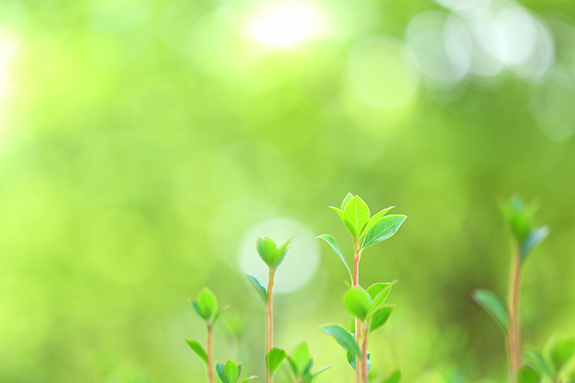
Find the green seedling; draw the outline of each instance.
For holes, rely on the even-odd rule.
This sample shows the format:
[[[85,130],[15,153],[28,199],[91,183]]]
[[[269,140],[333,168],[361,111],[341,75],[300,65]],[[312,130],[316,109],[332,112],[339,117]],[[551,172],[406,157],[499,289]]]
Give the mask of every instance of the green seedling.
[[[242,370],[242,364],[236,364],[233,360],[229,359],[224,366],[222,362],[217,362],[216,367],[216,371],[222,383],[237,383],[240,377]],[[243,383],[250,381],[257,378],[257,376],[251,376],[241,381]]]
[[[519,304],[520,284],[522,267],[532,251],[541,241],[547,237],[549,230],[547,226],[535,227],[533,219],[538,206],[532,203],[528,205],[518,196],[513,196],[509,202],[500,207],[505,219],[510,226],[514,242],[513,252],[511,258],[511,271],[509,280],[508,297],[507,302],[493,292],[482,290],[476,290],[473,294],[473,299],[491,315],[501,327],[507,336],[507,346],[509,357],[510,372],[511,382],[529,382],[534,376],[534,370],[528,366],[522,366],[521,349],[521,340],[519,320]]]
[[[325,366],[317,370],[312,372],[313,366],[313,359],[311,358],[309,348],[306,342],[303,342],[297,346],[292,355],[287,357],[291,370],[293,374],[295,383],[311,383],[321,373],[330,368],[330,366]]]
[[[218,319],[229,307],[227,306],[218,307],[216,296],[209,289],[204,287],[199,294],[196,301],[190,301],[194,310],[206,323],[207,336],[206,347],[205,350],[198,341],[190,339],[185,340],[187,343],[200,359],[206,364],[208,380],[209,383],[213,383],[214,379],[213,374],[213,354],[212,350],[213,336],[213,329]]]
[[[268,286],[267,291],[257,278],[251,275],[247,275],[248,280],[252,285],[264,303],[265,307],[266,325],[266,383],[271,383],[273,375],[277,370],[285,358],[285,351],[273,347],[273,335],[274,331],[273,312],[273,291],[275,276],[278,267],[282,262],[288,250],[288,246],[293,237],[288,240],[278,247],[272,239],[267,238],[258,238],[256,245],[257,251],[261,259],[265,262],[269,269],[268,278]]]
[[[338,256],[348,271],[351,287],[344,297],[344,304],[346,308],[355,318],[355,333],[352,335],[339,326],[322,326],[323,331],[332,336],[351,354],[352,361],[349,363],[355,366],[357,383],[363,382],[368,383],[368,359],[367,342],[369,333],[384,324],[391,312],[390,308],[378,310],[389,293],[392,284],[379,284],[373,285],[366,291],[360,287],[359,266],[363,251],[372,245],[390,238],[397,232],[407,217],[403,215],[386,215],[394,206],[384,209],[371,217],[368,205],[359,196],[348,193],[340,207],[329,207],[336,212],[350,234],[353,245],[353,268],[350,267],[346,258],[334,237],[328,234],[323,234],[318,237],[328,243]],[[378,295],[381,291],[382,295]]]

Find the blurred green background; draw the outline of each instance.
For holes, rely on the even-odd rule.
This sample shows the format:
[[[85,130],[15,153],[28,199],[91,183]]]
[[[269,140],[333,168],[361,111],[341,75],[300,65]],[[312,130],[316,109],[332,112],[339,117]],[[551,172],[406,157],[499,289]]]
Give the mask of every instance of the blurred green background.
[[[0,382],[76,382],[136,383],[204,382],[204,368],[182,339],[205,337],[201,322],[186,300],[207,284],[232,310],[217,328],[215,357],[244,361],[246,373],[263,375],[263,307],[243,274],[262,271],[254,246],[257,235],[268,235],[278,241],[297,235],[278,278],[276,345],[290,350],[307,338],[318,365],[333,365],[317,382],[351,382],[353,374],[336,343],[318,330],[320,324],[349,322],[341,302],[346,272],[333,252],[314,237],[326,232],[334,235],[350,257],[348,234],[328,205],[338,205],[348,191],[361,195],[374,211],[392,205],[410,218],[395,237],[366,251],[361,268],[363,284],[400,279],[389,301],[398,305],[388,325],[371,340],[373,371],[382,377],[398,366],[409,383],[489,382],[507,375],[502,331],[469,297],[474,288],[489,288],[505,294],[511,240],[496,205],[514,192],[542,203],[537,223],[550,225],[551,235],[531,257],[524,271],[522,305],[525,342],[540,348],[551,335],[575,332],[575,203],[575,26],[572,0],[436,0],[93,0],[64,1],[0,0]]]

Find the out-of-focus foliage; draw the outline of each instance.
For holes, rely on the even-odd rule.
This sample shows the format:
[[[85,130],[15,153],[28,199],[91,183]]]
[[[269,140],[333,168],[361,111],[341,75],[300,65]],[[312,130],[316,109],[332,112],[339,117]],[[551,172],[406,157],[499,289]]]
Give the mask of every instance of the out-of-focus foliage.
[[[263,377],[264,326],[259,299],[243,276],[248,272],[265,282],[266,270],[253,245],[258,235],[282,242],[295,235],[276,280],[276,345],[290,351],[306,339],[318,365],[333,365],[316,380],[347,383],[353,376],[341,350],[317,328],[324,323],[343,323],[348,316],[341,304],[347,274],[335,253],[314,239],[323,232],[345,239],[345,230],[325,206],[337,204],[348,191],[361,195],[377,211],[393,204],[410,218],[394,238],[368,250],[361,265],[364,284],[399,278],[389,303],[397,305],[385,326],[371,337],[372,374],[381,380],[398,367],[405,382],[447,383],[500,381],[507,377],[503,335],[470,298],[473,288],[505,291],[510,243],[496,204],[515,192],[544,206],[537,218],[553,230],[523,269],[522,302],[523,341],[539,350],[554,333],[566,336],[575,333],[575,206],[572,201],[575,190],[575,7],[566,0],[441,0],[433,1],[334,0],[96,0],[58,1],[0,0],[0,382],[201,382],[205,368],[183,339],[204,339],[204,325],[185,301],[207,284],[218,297],[218,303],[234,307],[217,321],[214,353],[217,361],[242,360],[247,371]],[[290,373],[282,368],[276,374],[278,382]],[[351,241],[338,244],[349,256]]]

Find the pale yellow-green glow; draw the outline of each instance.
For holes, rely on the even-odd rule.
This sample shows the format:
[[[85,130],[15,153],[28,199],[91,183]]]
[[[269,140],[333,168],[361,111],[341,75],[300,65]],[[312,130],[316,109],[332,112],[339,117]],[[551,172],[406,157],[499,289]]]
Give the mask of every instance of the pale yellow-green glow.
[[[274,49],[286,49],[309,41],[319,37],[325,32],[326,24],[325,19],[320,10],[312,4],[303,2],[274,2],[259,10],[248,24],[246,31],[248,36],[263,46]]]

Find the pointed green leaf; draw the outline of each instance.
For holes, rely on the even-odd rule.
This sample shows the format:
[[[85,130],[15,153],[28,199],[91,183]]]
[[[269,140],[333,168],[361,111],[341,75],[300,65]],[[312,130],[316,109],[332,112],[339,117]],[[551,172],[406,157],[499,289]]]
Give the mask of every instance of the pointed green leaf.
[[[381,382],[384,383],[399,383],[399,382],[401,378],[401,374],[400,370],[396,370],[385,380]]]
[[[341,210],[343,211],[348,203],[349,203],[354,196],[352,193],[348,193],[344,199],[343,200],[341,206]]]
[[[509,201],[501,206],[502,213],[510,226],[513,234],[518,243],[523,243],[532,228],[534,214],[538,207],[537,204],[532,203],[528,205],[518,196],[514,194]]]
[[[473,300],[485,309],[496,321],[503,329],[506,333],[509,326],[509,319],[507,309],[505,303],[501,297],[494,293],[490,291],[486,290],[475,290],[472,296]]]
[[[364,229],[362,234],[366,234],[380,218],[386,215],[389,211],[395,207],[396,206],[391,206],[389,207],[384,209],[379,212],[370,218],[367,224]]]
[[[325,366],[324,366],[315,371],[311,374],[311,377],[314,377],[327,370],[331,368],[331,366],[327,365]]]
[[[350,365],[355,371],[356,369],[356,356],[352,355],[349,351],[346,354],[347,360]],[[370,352],[368,350],[367,355],[368,372],[370,370],[371,364],[370,356]]]
[[[359,239],[362,232],[369,219],[370,215],[369,209],[367,205],[359,196],[355,196],[349,201],[343,210],[344,212],[344,223],[350,232],[353,238]]]
[[[375,312],[385,301],[389,295],[391,291],[392,287],[394,283],[376,283],[368,287],[367,291],[370,295],[373,301],[370,307],[368,314]]]
[[[364,322],[367,317],[372,303],[371,295],[365,290],[359,286],[351,289],[344,295],[343,302],[346,309],[353,315]]]
[[[521,249],[521,259],[523,263],[527,257],[532,250],[547,237],[549,233],[549,229],[547,226],[543,226],[534,230],[529,233],[522,244]]]
[[[387,215],[382,217],[376,222],[373,225],[367,233],[366,232],[365,238],[362,244],[362,249],[365,249],[371,245],[380,242],[389,238],[393,236],[399,229],[405,220],[406,220],[407,216],[403,215]]]
[[[226,363],[224,367],[224,372],[228,383],[236,383],[239,377],[239,371],[238,367],[233,360],[229,359]]]
[[[327,234],[323,234],[317,237],[317,238],[323,240],[330,245],[335,252],[339,257],[342,262],[346,268],[348,272],[351,281],[352,279],[353,281],[353,276],[349,265],[338,244],[335,239],[331,235]]]
[[[216,372],[220,379],[223,383],[228,383],[225,373],[224,369],[224,365],[220,362],[217,362],[216,365]],[[234,382],[229,382],[230,383],[236,383]]]
[[[525,353],[525,357],[541,377],[543,375],[552,380],[553,376],[552,367],[550,364],[541,353],[534,349],[528,349]]]
[[[343,211],[337,207],[329,206],[329,208],[336,212],[343,223],[345,224],[344,215]]]
[[[267,302],[268,297],[267,290],[265,289],[257,278],[251,275],[246,275],[248,280],[253,287],[261,298],[264,303]]]
[[[371,318],[369,324],[369,331],[372,332],[379,328],[385,324],[389,318],[393,310],[393,306],[385,306],[376,311]]]
[[[218,309],[214,315],[214,317],[212,321],[212,325],[215,325],[219,317],[226,311],[230,309],[230,307],[226,305],[219,308]]]
[[[517,383],[536,383],[540,382],[540,379],[538,374],[537,373],[532,367],[524,365],[519,371],[517,378]]]
[[[277,370],[285,358],[286,354],[284,350],[277,348],[272,348],[267,355],[266,360],[266,364],[269,371],[272,376]]]
[[[562,368],[566,366],[573,356],[575,352],[575,338],[567,338],[556,341],[550,351],[550,357],[555,367],[558,372],[562,370]]]
[[[267,237],[262,238],[258,237],[256,244],[256,248],[258,253],[260,257],[270,268],[274,267],[276,259],[277,247],[274,241]]]
[[[277,250],[276,254],[274,267],[277,268],[283,261],[288,250],[289,250],[288,245],[290,244],[294,237],[291,237],[280,246]]]
[[[303,374],[310,364],[311,359],[310,354],[309,348],[306,342],[302,342],[294,351],[292,355],[289,359],[290,364],[296,376],[302,376]]]
[[[258,378],[259,377],[254,375],[252,376],[251,376],[243,380],[242,383],[244,383]]]
[[[210,320],[216,312],[217,306],[217,300],[214,294],[208,288],[204,287],[200,293],[196,302],[197,306],[201,313],[202,318],[206,320]]]
[[[208,363],[208,359],[207,354],[203,347],[200,344],[200,343],[194,340],[190,339],[186,339],[186,341],[189,346],[204,363],[206,364]]]
[[[197,314],[199,316],[203,319],[206,319],[204,318],[204,314],[201,310],[196,301],[191,301],[192,306],[194,310]]]
[[[337,325],[327,325],[320,328],[325,333],[332,336],[342,347],[357,357],[361,357],[361,351],[353,336],[343,328]]]

